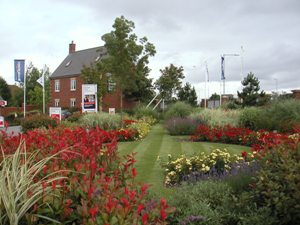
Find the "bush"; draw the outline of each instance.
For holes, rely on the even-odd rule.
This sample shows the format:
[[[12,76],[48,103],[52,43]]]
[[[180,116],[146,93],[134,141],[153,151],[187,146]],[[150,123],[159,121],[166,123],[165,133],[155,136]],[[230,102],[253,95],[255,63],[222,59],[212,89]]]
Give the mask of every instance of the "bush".
[[[32,130],[38,128],[47,128],[51,127],[53,128],[57,126],[58,122],[57,120],[51,118],[47,115],[35,115],[33,116],[27,117],[21,121],[22,130],[23,132],[27,132],[28,130]]]
[[[273,148],[267,152],[263,151],[261,156],[261,169],[255,179],[255,185],[253,189],[253,196],[258,205],[269,207],[272,211],[273,215],[281,221],[280,224],[299,224],[300,218],[300,190],[299,186],[300,182],[300,178],[299,174],[300,168],[300,144],[296,145],[291,144],[287,145],[283,144]]]
[[[165,127],[171,135],[190,135],[194,134],[197,126],[201,124],[201,121],[190,118],[171,118],[165,122]]]
[[[250,107],[248,108],[244,108],[241,112],[241,114],[239,120],[239,124],[240,126],[248,128],[252,130],[266,129],[268,129],[266,128],[271,126],[266,124],[271,122],[271,118],[266,118],[265,116],[265,112],[262,108],[254,107]]]
[[[168,108],[165,114],[165,119],[167,120],[173,118],[179,118],[177,117],[183,118],[187,117],[191,114],[193,110],[192,106],[186,103],[182,102],[176,102]]]
[[[239,123],[240,110],[232,110],[214,109],[206,109],[199,112],[191,114],[191,118],[197,119],[201,119],[204,123],[210,126],[225,126],[230,124],[232,126],[236,127],[240,124]]]
[[[135,116],[137,119],[141,119],[146,117],[153,118],[157,120],[159,120],[160,116],[160,115],[156,109],[155,110],[151,110],[153,109],[149,107],[147,109],[146,106],[142,105],[135,107],[133,111],[134,118]]]
[[[83,115],[82,112],[77,112],[79,111],[75,112],[68,117],[67,118],[66,120],[70,122],[78,122]]]
[[[100,127],[101,129],[108,130],[115,130],[121,128],[121,116],[118,114],[111,115],[107,113],[101,112],[103,113],[92,113],[86,114],[81,117],[79,121],[79,124],[86,127]]]

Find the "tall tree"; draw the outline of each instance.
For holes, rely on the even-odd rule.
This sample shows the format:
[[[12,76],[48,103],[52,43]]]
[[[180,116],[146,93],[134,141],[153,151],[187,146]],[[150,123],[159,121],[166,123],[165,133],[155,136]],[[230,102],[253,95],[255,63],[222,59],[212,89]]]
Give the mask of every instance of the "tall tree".
[[[210,100],[220,100],[220,95],[219,95],[216,93],[215,93],[211,95],[209,99]]]
[[[8,85],[4,78],[3,79],[0,75],[0,95],[3,99],[4,100],[8,102],[9,105],[11,98],[11,93]]]
[[[45,105],[46,103],[46,106],[50,99],[50,86],[49,73],[49,69],[50,68],[46,67],[40,70],[31,64],[31,68],[29,68],[28,73],[26,79],[26,83],[27,103],[30,104],[37,105],[42,107],[43,103],[43,92],[42,87],[37,81],[42,75],[44,71],[42,70],[46,70],[44,75],[45,83],[44,81],[45,89]]]
[[[187,82],[184,87],[180,88],[177,95],[179,101],[182,101],[188,103],[193,106],[197,106],[197,95],[194,87],[193,87]]]
[[[99,62],[103,66],[100,66],[103,74],[109,73],[112,74],[112,78],[116,83],[118,88],[121,92],[121,111],[123,107],[123,93],[128,97],[134,97],[139,100],[144,94],[145,88],[149,88],[151,81],[148,77],[150,70],[148,66],[149,61],[149,57],[154,56],[156,52],[155,47],[152,43],[148,42],[147,38],[145,37],[139,39],[133,31],[135,27],[134,22],[128,20],[123,16],[122,16],[115,19],[112,31],[102,36],[102,40],[105,42],[105,46],[109,55]]]
[[[251,106],[262,105],[264,102],[266,98],[264,97],[266,96],[264,91],[262,91],[259,93],[260,88],[259,83],[260,83],[257,77],[251,72],[243,79],[242,84],[244,87],[242,90],[242,92],[237,92],[238,96],[238,97],[242,99],[242,106]]]
[[[159,90],[161,97],[168,101],[172,99],[173,94],[175,94],[180,90],[182,82],[182,80],[185,77],[183,73],[184,70],[182,66],[178,67],[172,64],[171,63],[170,66],[160,70],[161,74],[159,78],[155,83],[155,87]]]

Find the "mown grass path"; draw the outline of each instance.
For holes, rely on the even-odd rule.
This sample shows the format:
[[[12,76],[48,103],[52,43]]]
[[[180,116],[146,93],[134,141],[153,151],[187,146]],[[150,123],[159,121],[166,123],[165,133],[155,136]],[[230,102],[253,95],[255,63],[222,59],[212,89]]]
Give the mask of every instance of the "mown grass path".
[[[170,188],[165,188],[163,184],[164,178],[164,171],[161,165],[162,162],[166,162],[168,154],[179,156],[183,154],[187,155],[191,155],[202,152],[209,152],[214,149],[219,148],[226,148],[229,152],[238,154],[243,151],[248,151],[250,148],[242,146],[225,144],[202,142],[195,142],[183,141],[189,137],[179,136],[170,136],[164,128],[159,123],[158,125],[153,126],[146,138],[140,141],[119,143],[118,148],[121,155],[126,155],[136,151],[136,158],[137,161],[135,166],[137,170],[137,180],[151,184],[151,190],[160,196],[171,195],[174,189]],[[157,160],[159,155],[160,160]]]

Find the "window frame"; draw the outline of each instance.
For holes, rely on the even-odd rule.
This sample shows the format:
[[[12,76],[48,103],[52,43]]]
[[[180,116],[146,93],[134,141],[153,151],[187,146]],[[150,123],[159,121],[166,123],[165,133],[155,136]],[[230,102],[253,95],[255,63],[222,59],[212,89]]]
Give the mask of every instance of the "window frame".
[[[54,99],[54,105],[55,107],[59,107],[60,99]]]
[[[77,83],[76,78],[70,78],[70,90],[72,91],[76,91],[77,85]]]
[[[60,80],[55,80],[54,83],[55,81],[54,86],[54,91],[56,92],[60,92]]]

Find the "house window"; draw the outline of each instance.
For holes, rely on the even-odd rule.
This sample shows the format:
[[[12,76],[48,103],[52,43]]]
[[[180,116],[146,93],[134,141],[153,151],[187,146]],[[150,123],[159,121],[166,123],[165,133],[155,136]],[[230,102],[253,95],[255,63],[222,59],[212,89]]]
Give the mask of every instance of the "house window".
[[[70,83],[71,91],[77,90],[76,89],[76,78],[72,78],[70,79]]]
[[[76,103],[76,99],[75,98],[71,98],[70,101],[70,107],[75,107]]]
[[[113,82],[113,80],[111,76],[108,76],[108,84],[107,82],[108,86],[107,88],[108,92],[110,92],[114,91],[116,84],[117,83]]]
[[[55,80],[55,92],[59,92],[60,90],[60,80]]]
[[[54,104],[55,107],[59,107],[59,105],[60,99],[55,99]]]

